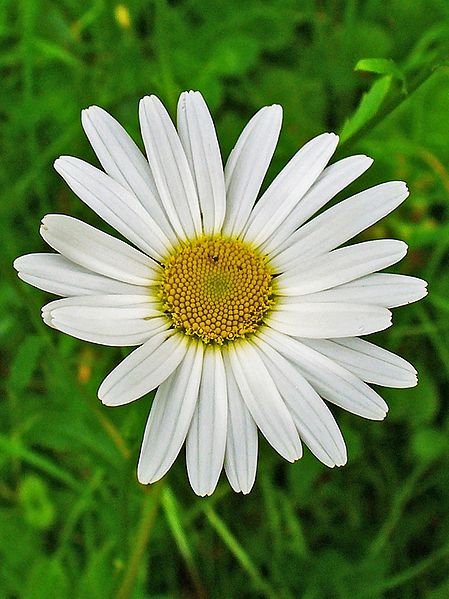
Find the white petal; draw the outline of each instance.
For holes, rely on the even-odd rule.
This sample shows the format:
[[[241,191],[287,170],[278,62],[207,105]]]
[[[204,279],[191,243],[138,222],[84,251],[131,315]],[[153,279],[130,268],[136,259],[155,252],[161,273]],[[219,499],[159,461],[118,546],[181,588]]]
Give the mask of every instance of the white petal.
[[[58,254],[37,253],[21,256],[15,260],[14,267],[18,272],[18,276],[26,282],[38,288],[53,294],[64,296],[76,296],[96,294],[113,294],[148,295],[148,287],[133,285],[112,279],[92,272],[70,261]]]
[[[305,302],[335,302],[369,304],[392,308],[415,302],[427,295],[426,282],[415,277],[386,273],[374,273],[327,290],[301,296],[301,300]],[[283,296],[282,302],[296,303],[298,298]]]
[[[346,337],[366,335],[391,327],[391,314],[389,310],[378,306],[344,303],[298,303],[293,303],[278,304],[275,309],[265,320],[266,324],[283,333],[294,336],[313,338]]]
[[[304,261],[291,268],[276,278],[276,292],[280,295],[303,295],[317,292],[337,286],[388,267],[402,259],[407,251],[407,246],[404,242],[397,240],[375,240],[344,247],[333,251]]]
[[[230,363],[225,356],[225,363],[228,399],[227,437],[226,444],[225,461],[224,465],[226,474],[231,486],[235,492],[241,492],[247,495],[251,490],[255,480],[257,468],[258,442],[257,427],[244,401],[234,377]]]
[[[114,406],[127,404],[141,397],[154,389],[169,377],[183,359],[187,351],[188,341],[185,335],[168,330],[157,334],[129,355],[105,378],[98,391],[98,397],[105,405]]]
[[[343,159],[325,168],[322,173],[301,200],[292,211],[288,219],[284,220],[261,247],[262,252],[269,255],[277,253],[290,245],[290,237],[293,232],[335,196],[367,170],[374,161],[365,155],[355,155]]]
[[[302,450],[300,442],[293,420],[263,362],[256,347],[246,341],[229,344],[228,349],[229,358],[233,373],[244,400],[257,425],[268,441],[279,454],[289,461],[294,461],[302,456]]]
[[[173,244],[177,242],[176,236],[158,200],[157,191],[149,165],[147,161],[138,147],[120,124],[109,114],[104,110],[96,106],[92,106],[82,112],[82,123],[86,134],[105,172],[123,186],[130,190],[138,199],[142,205],[159,225]]]
[[[138,466],[138,478],[141,483],[146,484],[159,480],[169,469],[175,460],[185,440],[197,402],[201,377],[203,360],[203,342],[190,342],[186,353],[182,362],[166,381],[161,384],[156,394],[145,430]]]
[[[57,171],[65,180],[74,193],[102,218],[143,251],[157,260],[161,260],[170,250],[172,246],[168,239],[154,219],[150,216],[131,192],[103,172],[89,164],[74,157],[63,156],[55,161],[54,166]]]
[[[218,347],[210,346],[205,349],[199,396],[186,441],[186,451],[187,469],[190,483],[195,493],[201,496],[211,495],[215,489],[223,466],[227,433],[227,413],[228,409],[227,400],[226,377],[221,351]]]
[[[156,96],[147,96],[141,100],[139,107],[139,116],[142,134],[149,162],[160,199],[171,224],[180,239],[192,239],[195,235],[200,236],[202,232],[200,209],[195,185],[187,159],[177,132],[165,108]]]
[[[388,214],[407,198],[408,190],[404,182],[388,182],[359,193],[329,209],[309,222],[292,234],[289,240],[289,246],[271,259],[274,268],[280,271],[292,266],[297,260],[301,260],[325,253],[341,245]]]
[[[106,317],[102,318],[75,318],[67,311],[63,313],[58,310],[54,315],[47,312],[43,314],[43,319],[46,324],[60,331],[82,340],[106,346],[129,347],[143,344],[156,334],[169,329],[170,325],[166,318],[160,317],[147,320],[135,318],[119,319]]]
[[[262,357],[269,372],[276,384],[293,418],[300,436],[317,458],[329,467],[345,465],[347,458],[345,443],[338,426],[330,411],[316,392],[294,365],[261,339],[256,339],[255,342],[262,351]]]
[[[159,308],[159,302],[152,297],[141,295],[127,295],[97,294],[74,297],[69,297],[62,299],[52,301],[45,305],[41,310],[48,312],[67,308],[74,309],[79,309],[82,317],[82,310],[93,311],[92,314],[97,310],[106,310],[101,314],[107,314],[109,309],[115,311],[120,310],[123,318],[132,317],[146,317],[150,311],[155,311],[150,316],[162,314]],[[115,312],[110,312],[111,316],[116,315]]]
[[[198,92],[189,91],[181,94],[178,104],[177,122],[179,135],[187,157],[196,185],[202,214],[204,234],[210,235],[219,233],[223,223],[226,205],[225,185],[223,167],[220,150],[213,121],[202,95]]]
[[[155,334],[169,328],[171,323],[165,316],[161,316],[161,312],[157,303],[151,302],[144,296],[112,295],[72,297],[51,302],[42,308],[42,316],[45,323],[49,326],[83,340],[104,345],[119,346],[130,346],[142,344]]]
[[[259,333],[260,337],[285,357],[294,363],[309,382],[321,396],[348,411],[368,419],[377,420],[383,420],[388,410],[388,406],[380,396],[364,382],[353,374],[333,361],[289,336],[281,334],[265,326]]]
[[[47,215],[43,218],[40,232],[45,241],[53,248],[70,260],[94,272],[122,281],[138,285],[148,285],[155,282],[159,275],[160,266],[150,258],[127,244],[75,218],[64,215]]]
[[[416,371],[412,365],[402,358],[386,350],[359,338],[343,338],[334,340],[319,340],[301,339],[301,342],[330,358],[366,382],[379,385],[396,388],[406,388],[415,386],[417,382]]]
[[[252,208],[255,202],[277,144],[282,121],[282,108],[277,105],[262,108],[256,113],[245,127],[229,157],[225,169],[225,176],[227,195],[227,203],[225,221],[223,227],[223,233],[228,236],[238,236],[244,228]]]
[[[324,133],[310,141],[301,148],[274,180],[255,206],[248,220],[244,238],[256,246],[261,245],[281,225],[321,173],[337,147],[339,137],[332,133]]]

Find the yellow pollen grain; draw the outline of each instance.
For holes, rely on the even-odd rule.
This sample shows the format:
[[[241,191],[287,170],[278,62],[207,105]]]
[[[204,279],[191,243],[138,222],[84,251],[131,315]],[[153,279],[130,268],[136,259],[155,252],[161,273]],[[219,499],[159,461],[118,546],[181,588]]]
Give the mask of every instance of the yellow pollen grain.
[[[265,257],[257,253],[240,241],[220,237],[197,240],[181,248],[163,263],[163,273],[160,292],[164,311],[170,316],[175,327],[181,329],[188,335],[194,335],[206,342],[215,342],[220,344],[255,332],[272,303],[272,277]]]

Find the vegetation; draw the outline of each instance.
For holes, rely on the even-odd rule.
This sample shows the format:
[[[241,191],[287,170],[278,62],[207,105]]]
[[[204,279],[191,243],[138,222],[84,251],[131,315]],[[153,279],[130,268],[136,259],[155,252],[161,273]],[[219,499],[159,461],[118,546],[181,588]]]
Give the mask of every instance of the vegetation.
[[[449,69],[449,5],[446,0],[347,0],[245,0],[125,0],[121,3],[104,0],[0,0],[1,135],[0,204],[1,245],[0,330],[2,397],[0,404],[0,596],[10,599],[105,599],[245,598],[362,599],[443,599],[449,596],[449,412],[448,407],[449,335]],[[188,486],[183,456],[162,482],[147,488],[136,483],[135,467],[151,396],[115,410],[103,407],[95,397],[100,382],[126,351],[87,344],[51,330],[40,321],[40,307],[51,298],[19,281],[10,265],[17,255],[48,249],[38,235],[39,219],[46,213],[68,213],[108,230],[69,190],[51,167],[61,153],[96,161],[80,126],[80,110],[93,103],[108,109],[138,141],[137,101],[145,94],[155,93],[174,111],[178,94],[185,89],[199,89],[205,95],[216,121],[223,154],[226,158],[245,122],[260,106],[276,102],[284,105],[284,130],[267,181],[273,177],[302,143],[324,130],[340,132],[343,140],[338,157],[363,152],[375,158],[374,166],[342,196],[393,178],[407,181],[412,195],[399,210],[366,233],[364,238],[389,237],[405,239],[411,248],[399,271],[428,279],[430,296],[422,303],[395,310],[395,326],[374,339],[414,363],[420,374],[420,385],[412,390],[380,390],[392,409],[384,423],[369,422],[334,408],[348,444],[349,464],[331,471],[307,453],[296,465],[287,464],[262,441],[258,478],[250,496],[234,495],[224,478],[212,498],[198,499]]]

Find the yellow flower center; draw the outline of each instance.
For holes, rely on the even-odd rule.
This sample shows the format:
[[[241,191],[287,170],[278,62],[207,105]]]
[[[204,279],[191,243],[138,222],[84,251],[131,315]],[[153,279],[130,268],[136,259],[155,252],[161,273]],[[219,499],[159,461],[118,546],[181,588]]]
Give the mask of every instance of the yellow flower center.
[[[272,304],[272,275],[269,270],[266,257],[259,254],[240,241],[221,238],[209,238],[195,241],[177,251],[163,264],[163,273],[161,285],[161,294],[164,311],[169,314],[175,327],[183,330],[186,334],[197,336],[207,343],[211,341],[221,344],[225,341],[245,336],[256,331],[264,315]]]

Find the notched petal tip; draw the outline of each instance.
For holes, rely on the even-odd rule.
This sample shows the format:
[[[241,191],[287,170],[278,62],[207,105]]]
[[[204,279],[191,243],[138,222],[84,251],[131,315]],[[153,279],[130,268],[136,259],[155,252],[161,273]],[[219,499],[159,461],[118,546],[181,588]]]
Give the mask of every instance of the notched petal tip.
[[[374,163],[374,159],[371,157],[364,154],[362,154],[358,156],[363,159],[368,165],[367,169],[368,168]]]
[[[148,477],[143,475],[145,474],[142,471],[140,460],[140,459],[139,460],[136,471],[137,475],[137,479],[140,484],[144,485],[148,485],[150,482]]]
[[[16,272],[20,274],[24,261],[24,257],[25,259],[26,255],[18,257],[13,261],[12,266],[16,271]]]
[[[118,404],[116,404],[112,402],[109,396],[109,391],[111,390],[105,390],[105,388],[104,384],[108,377],[106,377],[105,381],[101,384],[97,392],[97,396],[100,401],[105,405],[111,407],[113,407]]]
[[[100,107],[101,106],[93,105],[89,105],[89,106],[83,109],[82,109],[81,113],[82,117],[85,116],[85,117],[91,115],[95,113],[103,115],[103,114],[108,115],[107,111]]]
[[[71,157],[66,155],[60,155],[53,163],[53,167],[58,173],[58,174],[62,175],[64,170],[64,165],[70,162]]]

